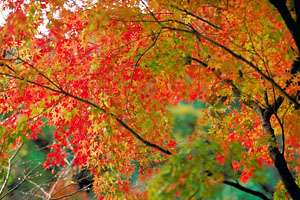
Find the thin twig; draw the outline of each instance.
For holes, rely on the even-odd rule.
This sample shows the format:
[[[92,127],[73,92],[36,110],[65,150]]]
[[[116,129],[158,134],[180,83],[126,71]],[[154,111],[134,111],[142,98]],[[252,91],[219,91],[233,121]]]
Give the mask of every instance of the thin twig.
[[[51,197],[57,186],[60,180],[65,177],[65,176],[71,167],[73,162],[73,160],[65,169],[65,171],[59,176],[54,184],[51,189],[47,196],[47,200],[51,199]],[[72,159],[74,160],[74,159],[76,156]]]
[[[44,190],[45,189],[41,187],[41,186],[34,182],[29,179],[26,180],[35,186],[37,187],[35,188],[39,188],[37,189],[43,192],[45,196],[48,196],[48,193]]]
[[[59,86],[53,81],[43,73],[40,71],[33,65],[23,59],[19,57],[18,56],[18,60],[19,60],[25,63],[25,64],[29,66],[33,69],[40,75],[46,79],[48,81],[54,86],[58,89],[60,90],[63,89]]]
[[[190,12],[185,9],[183,9],[173,5],[170,6],[172,7],[187,14],[188,15],[189,15],[205,23],[206,23],[216,29],[222,29],[222,28],[216,25],[215,25],[212,23],[194,14]]]
[[[37,165],[33,168],[25,175],[24,176],[23,180],[21,181],[14,187],[2,196],[1,195],[0,200],[2,199],[11,193],[24,183],[27,179],[27,178],[31,173],[33,171],[40,166],[38,165]]]
[[[87,189],[89,189],[89,187],[93,184],[88,184],[88,185],[78,190],[77,190],[74,192],[64,195],[61,196],[56,198],[50,198],[50,200],[58,200],[64,198],[69,197],[79,192],[84,191]]]
[[[1,196],[6,186],[9,179],[10,174],[12,165],[12,162],[21,149],[23,147],[24,143],[21,143],[17,148],[15,152],[13,153],[12,157],[8,159],[8,168],[6,176],[3,184],[0,191],[0,194]]]
[[[162,29],[161,29],[157,35],[154,40],[147,48],[139,57],[136,62],[132,73],[131,76],[129,88],[127,94],[127,103],[128,101],[129,93],[132,86],[132,83],[135,72],[139,62],[142,58],[156,43],[161,33]]]
[[[291,96],[277,83],[270,77],[268,76],[264,73],[255,65],[253,63],[242,56],[238,54],[237,54],[227,47],[221,44],[210,38],[209,38],[202,34],[197,31],[191,26],[189,27],[193,30],[183,29],[181,28],[167,27],[164,26],[161,28],[176,31],[183,32],[195,35],[202,38],[219,47],[224,50],[230,54],[234,57],[248,65],[253,69],[265,79],[269,82],[274,85],[276,89],[277,89],[288,99],[296,106],[294,107],[300,108],[300,104]]]

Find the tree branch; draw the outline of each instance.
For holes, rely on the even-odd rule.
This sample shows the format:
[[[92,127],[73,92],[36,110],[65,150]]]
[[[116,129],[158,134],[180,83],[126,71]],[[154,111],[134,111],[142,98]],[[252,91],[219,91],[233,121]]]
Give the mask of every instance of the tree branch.
[[[155,144],[148,141],[143,138],[135,131],[131,128],[122,120],[118,117],[116,116],[112,113],[107,112],[107,111],[94,103],[85,99],[83,99],[72,94],[60,88],[60,90],[57,90],[45,85],[40,84],[33,81],[27,80],[24,79],[24,77],[20,77],[9,74],[4,73],[0,73],[0,75],[8,76],[9,77],[20,80],[23,80],[34,85],[36,85],[54,92],[66,95],[67,96],[92,106],[93,107],[99,110],[105,114],[112,116],[116,121],[120,123],[120,125],[124,127],[127,130],[139,140],[147,146],[154,148],[165,154],[169,155],[173,154],[170,151],[163,148]]]
[[[285,135],[283,123],[280,119],[278,115],[276,114],[278,113],[274,113],[275,116],[281,128],[281,133],[282,131],[281,135],[282,133],[282,151],[281,153],[284,157],[285,147]]]
[[[77,100],[85,103],[89,105],[93,106],[93,107],[98,109],[104,113],[111,116],[118,122],[127,130],[131,133],[139,140],[147,146],[153,147],[154,148],[162,152],[163,153],[170,155],[172,154],[170,151],[166,150],[163,148],[142,138],[140,135],[131,128],[122,120],[116,116],[112,113],[107,112],[107,111],[95,104],[89,101],[73,95],[67,92],[62,90],[61,93],[66,95],[67,96],[71,97]]]
[[[127,103],[128,101],[129,93],[131,89],[132,85],[133,78],[137,67],[138,67],[138,64],[139,62],[146,53],[155,45],[162,31],[162,28],[157,35],[156,34],[155,38],[151,44],[147,47],[145,51],[143,51],[141,55],[138,58],[134,66],[134,67],[133,71],[131,75],[129,88],[127,92]]]
[[[65,178],[65,177],[71,168],[73,162],[76,156],[77,155],[75,155],[71,163],[66,167],[65,168],[63,172],[59,175],[55,183],[53,184],[51,189],[50,190],[50,191],[47,196],[47,200],[50,200],[57,186],[61,179]]]
[[[20,186],[27,180],[27,178],[31,173],[33,171],[40,166],[38,165],[37,165],[29,171],[25,176],[24,174],[24,177],[16,186],[11,189],[6,193],[2,196],[1,195],[0,200],[5,198],[6,196],[10,194]]]
[[[37,69],[34,65],[31,64],[19,57],[17,59],[23,62],[27,65],[31,67],[33,69],[40,75],[46,79],[48,81],[54,86],[58,89],[60,90],[63,89],[59,86],[53,81],[43,73]]]
[[[296,15],[296,23],[298,27],[300,23],[300,1],[298,0],[294,0],[294,4]]]
[[[17,148],[15,152],[13,153],[12,157],[8,159],[8,170],[3,184],[0,190],[0,196],[1,196],[6,186],[9,179],[10,174],[12,165],[12,162],[21,149],[23,147],[24,143],[21,143]]]
[[[280,177],[286,189],[293,199],[299,199],[300,191],[300,190],[295,181],[289,169],[286,161],[283,154],[281,153],[280,152],[277,146],[274,130],[271,125],[270,119],[272,115],[272,113],[276,112],[273,107],[266,110],[264,109],[258,108],[255,110],[260,117],[264,133],[269,137],[270,137],[268,145],[268,152],[271,159],[275,165],[275,166]],[[281,104],[281,100],[279,99],[277,103],[277,104]]]
[[[286,1],[282,0],[269,0],[270,3],[275,6],[278,11],[282,17],[285,23],[290,31],[291,32],[293,32],[295,28],[296,24],[296,23],[292,17],[286,5]],[[296,3],[297,0],[295,0]]]
[[[29,80],[26,80],[26,82],[30,83],[37,86],[42,87],[42,88],[47,89],[53,92],[60,93],[62,92],[59,90],[54,89],[48,86],[43,85],[39,83],[34,82]],[[9,77],[20,80],[25,81],[25,80],[24,77],[20,77],[9,74],[3,73],[0,72],[0,75]]]
[[[192,13],[185,9],[182,9],[176,6],[172,5],[171,5],[172,7],[187,14],[188,15],[189,15],[205,23],[206,23],[216,29],[222,29],[222,28],[216,25],[215,25],[212,23]]]
[[[257,102],[253,101],[241,101],[244,103],[255,111],[258,115],[261,121],[264,133],[269,137],[268,142],[268,152],[271,159],[274,163],[277,170],[285,187],[293,199],[297,199],[297,197],[300,193],[300,189],[296,184],[294,179],[291,173],[288,168],[287,163],[285,159],[283,154],[281,154],[277,146],[276,138],[275,137],[274,130],[271,125],[270,120],[272,114],[276,113],[285,98],[278,96],[274,103],[265,109],[261,108]],[[220,81],[222,81],[228,84],[232,87],[233,92],[237,97],[241,97],[241,90],[235,86],[232,80],[228,79],[225,79]],[[204,67],[208,67],[207,64],[197,59],[192,59],[203,65]],[[218,75],[215,76],[219,77]]]
[[[282,94],[294,104],[296,108],[300,108],[300,104],[291,96],[279,85],[271,78],[267,75],[262,72],[259,68],[250,61],[246,59],[242,56],[235,53],[230,49],[219,43],[201,34],[197,31],[191,26],[191,30],[184,29],[171,27],[162,27],[165,29],[176,31],[184,32],[192,34],[202,38],[219,47],[224,50],[230,54],[234,57],[248,65],[253,69],[260,75],[269,82],[274,85],[275,88],[279,90]]]
[[[229,181],[225,180],[224,182],[223,180],[223,183],[230,186],[240,190],[244,192],[255,196],[260,198],[264,200],[270,200],[269,198],[262,193],[261,192],[250,189],[241,185],[237,182],[236,183]]]
[[[298,52],[300,49],[300,28],[299,26],[300,20],[299,21],[300,16],[300,5],[299,0],[294,0],[295,8],[297,16],[297,21],[296,21],[293,19],[291,14],[286,5],[286,1],[282,0],[269,0],[270,3],[275,6],[278,11],[283,19],[287,27],[292,34],[295,42],[298,48]]]
[[[271,115],[275,113],[280,106],[283,100],[283,97],[278,97],[273,106],[266,109],[262,109],[257,102],[250,101],[245,103],[256,111],[260,118],[263,128],[265,134],[269,137],[268,144],[268,152],[270,157],[274,163],[284,185],[287,190],[294,200],[300,195],[300,190],[295,181],[291,173],[288,168],[286,161],[284,157],[280,152],[276,144],[276,140],[275,136],[274,131],[271,125],[270,120]],[[286,97],[290,101],[296,106],[294,107],[299,109],[300,105],[296,99],[291,96],[279,85],[270,77],[264,73],[253,63],[242,56],[236,53],[232,50],[227,47],[208,37],[200,33],[191,25],[187,26],[188,29],[171,27],[166,27],[159,23],[163,29],[188,33],[204,39],[208,41],[212,44],[219,47],[227,52],[231,55],[249,66],[253,69],[260,75],[269,82]],[[241,91],[233,84],[232,80],[223,80],[232,86],[232,90],[238,97],[241,95]],[[286,18],[286,22],[290,29],[294,28],[295,24]],[[292,31],[296,43],[300,41],[296,39],[300,36],[297,36],[296,31]],[[281,5],[283,1],[279,0],[269,0],[271,1]],[[285,13],[287,11],[281,10]],[[300,42],[298,46],[299,48]]]
[[[64,198],[72,196],[77,193],[80,192],[88,190],[89,188],[92,184],[90,184],[80,189],[75,191],[61,196],[54,198],[50,198],[50,200],[55,200],[64,199]],[[70,186],[72,185],[67,185]]]

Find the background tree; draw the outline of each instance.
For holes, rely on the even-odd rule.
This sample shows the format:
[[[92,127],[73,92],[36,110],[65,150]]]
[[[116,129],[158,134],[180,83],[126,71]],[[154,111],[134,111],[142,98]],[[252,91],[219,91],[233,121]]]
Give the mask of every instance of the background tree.
[[[237,2],[214,0],[192,1],[166,1],[162,0],[144,1],[32,1],[2,1],[4,9],[11,11],[1,29],[1,89],[0,112],[8,116],[1,123],[1,162],[4,167],[11,162],[7,152],[29,139],[36,139],[46,121],[51,126],[55,127],[53,143],[44,168],[59,166],[84,166],[94,174],[93,188],[96,195],[108,198],[134,198],[138,196],[147,196],[145,192],[136,193],[130,190],[130,181],[134,172],[138,169],[142,180],[158,172],[158,167],[152,167],[165,162],[162,171],[152,183],[148,195],[152,197],[172,199],[176,196],[185,198],[212,197],[218,195],[215,191],[225,184],[263,199],[270,199],[269,195],[243,186],[249,180],[260,181],[267,166],[275,166],[281,180],[276,187],[273,198],[299,198],[300,190],[297,185],[299,169],[299,143],[297,139],[299,127],[299,51],[300,41],[299,27],[300,6],[298,2],[280,0],[260,1],[241,0]],[[171,105],[175,105],[184,100],[188,102],[199,99],[207,103],[191,133],[180,136],[173,133]],[[72,165],[65,162],[72,155]],[[8,173],[2,169],[3,178]],[[42,32],[40,27],[47,27]]]

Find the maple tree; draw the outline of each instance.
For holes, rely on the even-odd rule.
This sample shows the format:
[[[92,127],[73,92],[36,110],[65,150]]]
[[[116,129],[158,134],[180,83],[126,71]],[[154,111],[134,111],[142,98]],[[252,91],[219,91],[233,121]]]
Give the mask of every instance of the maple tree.
[[[250,178],[254,181],[261,179],[267,166],[275,166],[281,180],[275,188],[273,197],[279,199],[289,198],[296,199],[300,197],[299,174],[299,92],[300,2],[281,0],[249,1],[245,0],[233,1],[224,0],[180,1],[153,0],[149,1],[78,1],[54,0],[44,1],[2,0],[2,8],[10,11],[1,29],[1,46],[2,52],[0,74],[1,79],[0,112],[5,116],[1,123],[1,166],[10,165],[9,151],[29,139],[36,139],[45,123],[56,128],[53,136],[55,141],[43,167],[66,166],[67,153],[72,152],[74,165],[88,168],[94,175],[93,190],[97,196],[108,198],[142,198],[147,196],[160,199],[211,197],[217,195],[215,191],[225,184],[263,199],[270,199],[265,193],[248,188],[244,185]],[[200,100],[206,103],[191,134],[183,136],[173,133],[172,107],[183,101],[191,102]],[[133,192],[130,188],[130,180],[137,167],[142,181],[158,173],[146,192]],[[154,166],[163,164],[161,171]],[[3,167],[1,174],[8,174]],[[47,28],[41,32],[41,27]]]

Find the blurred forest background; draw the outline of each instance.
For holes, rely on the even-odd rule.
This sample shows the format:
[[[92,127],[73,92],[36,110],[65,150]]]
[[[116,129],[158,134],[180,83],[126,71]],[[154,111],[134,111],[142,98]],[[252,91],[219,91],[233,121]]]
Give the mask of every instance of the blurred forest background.
[[[43,167],[43,163],[46,159],[50,149],[49,147],[53,142],[53,133],[56,128],[45,125],[42,129],[43,135],[39,134],[37,140],[28,140],[19,151],[12,163],[12,168],[6,192],[2,195],[2,199],[13,200],[19,200],[44,199],[43,191],[46,192],[51,190],[55,184],[54,196],[50,199],[70,199],[96,199],[91,189],[93,175],[88,171],[84,169],[62,168],[57,167],[46,171]],[[202,114],[201,110],[206,107],[205,103],[197,101],[190,103],[182,102],[178,105],[170,108],[174,115],[173,123],[174,127],[174,136],[179,146],[181,142],[185,141],[187,137],[193,133],[197,124],[198,117]],[[264,175],[264,179],[258,180],[259,186],[248,180],[247,187],[255,190],[264,192],[272,195],[272,191],[279,179],[275,169],[267,169],[268,173]],[[226,199],[229,195],[231,200],[244,200],[249,199],[256,200],[261,199],[228,186],[224,186],[223,190],[218,192],[222,193],[220,199]],[[139,172],[137,169],[131,180],[133,190],[142,191],[147,189],[147,181],[143,181],[139,180]],[[5,119],[9,115],[0,115],[0,121]],[[67,159],[69,163],[72,161],[72,154]]]

